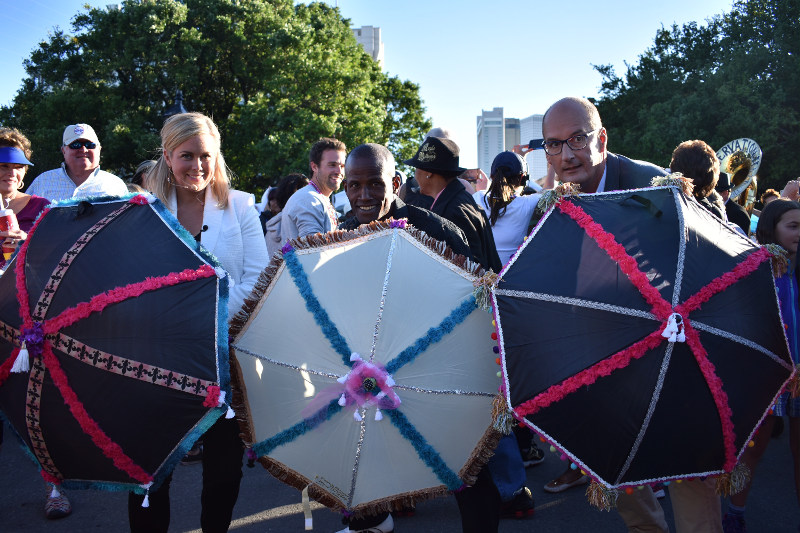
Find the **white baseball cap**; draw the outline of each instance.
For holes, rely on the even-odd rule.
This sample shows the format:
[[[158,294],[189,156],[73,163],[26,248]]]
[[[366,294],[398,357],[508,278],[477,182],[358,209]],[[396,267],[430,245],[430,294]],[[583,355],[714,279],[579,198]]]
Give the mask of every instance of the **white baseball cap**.
[[[65,146],[79,139],[84,139],[100,145],[100,142],[93,128],[87,124],[80,123],[67,126],[64,131],[63,136],[63,145]]]

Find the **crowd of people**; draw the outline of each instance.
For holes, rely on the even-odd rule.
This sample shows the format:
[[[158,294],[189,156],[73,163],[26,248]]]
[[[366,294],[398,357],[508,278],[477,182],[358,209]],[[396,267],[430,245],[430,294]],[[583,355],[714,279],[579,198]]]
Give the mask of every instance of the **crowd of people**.
[[[211,119],[199,113],[183,113],[169,118],[161,130],[160,158],[142,163],[130,184],[100,169],[101,142],[89,124],[75,124],[65,127],[60,147],[64,160],[60,168],[43,172],[22,192],[31,161],[32,145],[19,130],[0,128],[0,190],[4,206],[16,213],[20,228],[0,233],[4,246],[17,247],[25,238],[38,214],[51,202],[71,198],[117,195],[146,189],[159,199],[193,237],[218,258],[232,279],[228,315],[236,314],[269,260],[287,241],[312,234],[353,229],[377,220],[402,219],[487,269],[499,272],[531,230],[540,193],[530,188],[525,154],[538,147],[520,145],[495,157],[489,175],[460,166],[459,147],[446,130],[437,127],[422,141],[414,157],[404,162],[416,171],[404,184],[392,153],[383,145],[366,143],[349,150],[339,139],[322,138],[309,149],[310,178],[298,173],[285,176],[258,207],[252,194],[232,189],[229,171],[222,156],[220,133]],[[594,105],[586,99],[569,97],[555,102],[544,115],[542,129],[549,174],[537,188],[552,188],[556,181],[577,184],[583,194],[648,187],[652,178],[679,172],[694,183],[693,198],[724,224],[734,224],[744,235],[750,235],[750,214],[729,197],[731,185],[713,149],[702,140],[688,140],[676,146],[668,169],[608,151],[609,136]],[[533,514],[534,500],[525,482],[525,468],[542,462],[543,456],[530,431],[518,426],[512,434],[502,438],[490,462],[481,470],[474,485],[455,494],[465,532],[492,533],[503,517],[524,518]],[[203,435],[203,447],[194,452],[203,468],[201,525],[204,532],[227,532],[238,495],[244,449],[235,421],[222,418]],[[787,251],[791,267],[776,283],[792,358],[798,364],[800,308],[796,256],[800,231],[800,184],[792,179],[782,191],[764,191],[755,237],[760,244],[778,244]],[[668,486],[678,533],[746,532],[744,513],[749,487],[732,497],[724,518],[713,477]],[[742,460],[754,474],[777,419],[788,416],[796,488],[800,504],[800,399],[783,395]],[[631,532],[669,532],[656,490],[646,485],[643,490],[619,494],[617,510]],[[142,496],[129,495],[129,520],[131,532],[166,532],[170,522],[169,478],[149,496],[149,507],[142,507]],[[353,520],[345,519],[345,531],[391,533],[395,527],[390,513]],[[588,483],[589,478],[578,469],[570,468],[543,487],[549,492],[559,492]],[[64,492],[47,497],[44,509],[48,518],[62,518],[72,511]],[[344,217],[335,210],[329,197],[343,185],[351,210]]]

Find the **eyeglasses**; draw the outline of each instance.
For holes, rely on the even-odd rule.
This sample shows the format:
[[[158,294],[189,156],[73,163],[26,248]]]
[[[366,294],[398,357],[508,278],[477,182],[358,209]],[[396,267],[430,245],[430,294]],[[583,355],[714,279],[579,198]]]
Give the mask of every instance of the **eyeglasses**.
[[[81,148],[81,147],[85,147],[89,150],[97,148],[97,144],[93,142],[87,140],[81,141],[82,140],[77,140],[67,145],[70,149],[77,150]]]
[[[580,150],[586,147],[588,143],[589,136],[600,130],[596,129],[589,132],[576,134],[565,140],[543,140],[542,145],[546,153],[551,156],[559,155],[562,151],[564,142],[569,148],[574,151]]]

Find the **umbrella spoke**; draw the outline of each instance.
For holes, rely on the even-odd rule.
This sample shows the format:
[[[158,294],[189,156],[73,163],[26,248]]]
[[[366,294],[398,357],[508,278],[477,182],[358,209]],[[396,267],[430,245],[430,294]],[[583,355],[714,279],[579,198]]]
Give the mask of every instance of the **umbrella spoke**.
[[[35,358],[33,368],[28,377],[28,385],[26,390],[25,417],[26,429],[31,442],[31,450],[41,465],[42,471],[47,473],[51,478],[57,480],[62,477],[53,461],[42,433],[40,423],[41,401],[43,389],[45,369],[41,359]]]
[[[546,407],[561,400],[568,395],[585,386],[593,384],[598,379],[609,375],[616,370],[624,368],[634,359],[638,359],[657,346],[664,340],[659,329],[638,342],[559,383],[550,387],[545,391],[531,399],[514,408],[521,417],[533,414]]]
[[[736,463],[736,453],[734,441],[735,437],[732,415],[727,395],[723,388],[723,383],[717,375],[713,363],[708,359],[708,355],[702,344],[698,333],[687,320],[685,322],[686,342],[695,358],[702,373],[709,387],[718,411],[723,432],[723,436],[725,459],[724,469],[729,472],[733,469]]]
[[[415,359],[419,355],[427,350],[429,346],[439,341],[446,335],[453,331],[454,328],[465,320],[476,308],[476,301],[474,296],[470,295],[435,327],[429,329],[424,336],[421,337],[405,349],[386,365],[386,371],[393,375],[398,370]]]
[[[215,269],[209,265],[204,264],[196,269],[185,269],[184,271],[147,279],[141,282],[130,284],[126,286],[115,288],[93,297],[87,302],[82,302],[73,307],[66,309],[58,315],[43,322],[45,332],[49,334],[55,333],[95,313],[100,312],[108,306],[119,302],[138,297],[146,292],[154,291],[162,288],[200,279],[212,277],[216,275]]]
[[[200,396],[206,396],[210,386],[218,386],[215,382],[205,380],[175,371],[162,368],[124,357],[119,357],[87,345],[62,333],[58,333],[49,337],[55,349],[81,362],[121,376],[146,382],[157,386],[161,386]]]
[[[403,413],[398,410],[386,410],[387,414],[391,422],[400,432],[403,437],[408,440],[419,456],[422,461],[432,470],[439,480],[451,490],[456,490],[463,485],[463,481],[459,478],[457,474],[450,469],[440,455],[408,420]]]
[[[283,258],[293,280],[305,302],[307,310],[310,312],[335,351],[342,356],[344,365],[351,366],[350,357],[352,353],[345,340],[315,295],[311,287],[306,274],[298,260],[294,249],[289,249],[284,253]]]
[[[279,446],[290,443],[329,419],[342,410],[337,398],[311,416],[304,419],[302,421],[270,438],[260,442],[252,447],[257,456],[266,455]]]

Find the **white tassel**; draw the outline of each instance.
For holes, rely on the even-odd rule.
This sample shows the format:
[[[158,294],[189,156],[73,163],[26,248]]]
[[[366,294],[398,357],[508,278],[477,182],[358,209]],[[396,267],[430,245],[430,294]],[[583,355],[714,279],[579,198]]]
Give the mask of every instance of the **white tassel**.
[[[225,417],[227,419],[231,419],[235,417],[235,413],[233,409],[229,406],[228,406]]]
[[[346,398],[344,393],[343,392],[338,401],[338,404],[343,407],[346,405]]]
[[[60,497],[61,495],[56,485],[52,483],[52,489],[49,498],[52,499]]]
[[[343,384],[345,383],[349,375],[349,373],[338,378],[337,381],[338,383]]]
[[[30,371],[29,354],[27,350],[24,341],[11,369],[11,373],[22,373]]]
[[[682,316],[678,313],[672,313],[668,320],[667,325],[662,333],[662,337],[667,338],[671,342],[685,342],[685,335]]]
[[[359,354],[354,352],[354,353],[351,354],[350,361],[353,362],[361,360],[361,358]]]
[[[139,485],[146,490],[145,495],[141,505],[141,507],[146,508],[150,507],[149,506],[149,490],[152,485],[152,482],[148,482],[150,483]]]
[[[395,385],[396,384],[391,375],[387,374],[385,381],[387,386],[390,387],[394,387]]]
[[[379,410],[381,409],[376,409],[375,418],[374,416],[375,421],[379,421],[383,419],[383,416],[381,411]]]
[[[359,414],[358,410],[357,408],[354,412],[353,416],[356,421],[362,421],[362,417],[360,413]]]

